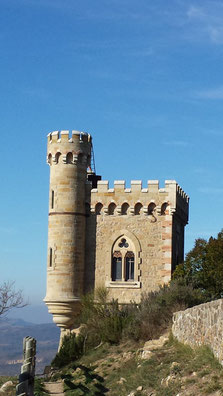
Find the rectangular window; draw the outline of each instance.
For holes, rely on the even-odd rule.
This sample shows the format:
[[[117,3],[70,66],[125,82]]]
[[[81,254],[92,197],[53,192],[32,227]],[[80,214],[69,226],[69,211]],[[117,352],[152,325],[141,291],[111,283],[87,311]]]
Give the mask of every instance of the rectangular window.
[[[49,267],[52,267],[52,248],[50,248],[49,253]]]
[[[52,190],[51,193],[51,209],[55,208],[54,207],[54,190]]]

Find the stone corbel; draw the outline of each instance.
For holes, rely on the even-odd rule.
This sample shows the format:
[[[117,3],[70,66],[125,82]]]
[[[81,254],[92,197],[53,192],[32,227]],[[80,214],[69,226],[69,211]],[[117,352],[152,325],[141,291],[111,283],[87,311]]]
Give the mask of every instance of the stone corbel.
[[[73,162],[76,166],[78,162],[78,156],[79,155],[75,154],[73,156]]]
[[[174,215],[175,212],[176,214],[176,208],[174,207],[170,207],[170,215]]]
[[[121,215],[122,211],[122,209],[120,205],[116,207],[116,213],[119,215]]]
[[[161,206],[157,206],[156,209],[157,214],[160,215],[161,215]]]
[[[130,206],[129,211],[131,216],[132,214],[132,216],[135,215],[135,210],[134,206]]]
[[[143,211],[144,215],[148,215],[148,206],[143,206]]]

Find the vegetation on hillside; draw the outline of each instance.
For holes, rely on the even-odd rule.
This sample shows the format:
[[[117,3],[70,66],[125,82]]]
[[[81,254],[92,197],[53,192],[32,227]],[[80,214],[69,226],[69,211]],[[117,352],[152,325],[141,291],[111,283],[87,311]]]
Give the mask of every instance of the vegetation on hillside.
[[[169,341],[163,346],[152,350],[151,356],[146,359],[141,359],[140,344],[132,341],[125,341],[118,345],[105,343],[98,348],[90,351],[85,355],[68,366],[55,373],[51,380],[62,380],[64,384],[65,395],[70,396],[78,396],[87,394],[92,395],[101,395],[122,396],[132,395],[136,396],[145,395],[162,396],[185,395],[221,395],[223,388],[222,366],[217,361],[208,347],[201,347],[194,350],[178,342],[170,336]]]
[[[80,334],[76,337],[73,335],[64,338],[63,344],[53,361],[52,365],[59,368],[71,362],[73,362],[85,353],[103,343],[117,344],[123,339],[128,339],[136,341],[158,338],[171,324],[173,312],[193,306],[202,302],[203,297],[199,290],[195,290],[181,279],[172,282],[168,285],[160,286],[159,290],[144,294],[139,304],[131,303],[127,305],[120,306],[117,300],[109,300],[109,296],[108,291],[104,288],[100,288],[96,290],[95,294],[89,294],[83,297],[82,306],[82,312],[80,320],[82,324]]]

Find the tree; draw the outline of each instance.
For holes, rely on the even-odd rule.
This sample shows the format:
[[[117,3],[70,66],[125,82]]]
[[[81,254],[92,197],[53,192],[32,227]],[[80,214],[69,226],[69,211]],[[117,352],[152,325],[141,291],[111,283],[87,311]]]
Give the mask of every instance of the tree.
[[[0,316],[5,314],[10,310],[13,308],[22,308],[26,306],[27,304],[24,300],[23,295],[21,290],[15,290],[14,286],[14,282],[4,282],[0,287]]]
[[[184,278],[187,284],[191,284],[195,288],[200,288],[207,301],[223,297],[223,229],[218,235],[216,239],[212,237],[207,241],[203,239],[196,239],[194,248],[186,255],[185,261],[177,267],[173,275],[173,279],[180,278]]]

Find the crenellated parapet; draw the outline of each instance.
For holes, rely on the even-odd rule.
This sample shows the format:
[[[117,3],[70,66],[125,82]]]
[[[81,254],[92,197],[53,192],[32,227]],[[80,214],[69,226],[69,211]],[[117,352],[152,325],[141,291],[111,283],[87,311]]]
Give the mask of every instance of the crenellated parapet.
[[[188,220],[188,211],[189,197],[182,189],[175,180],[165,180],[165,188],[160,188],[158,180],[148,180],[147,187],[143,189],[141,180],[131,180],[131,188],[126,188],[126,184],[124,180],[114,181],[114,187],[109,189],[109,182],[103,180],[98,182],[97,189],[91,189],[91,211],[97,214],[102,213],[105,215],[113,214],[120,215],[127,214],[132,215],[136,214],[151,215],[156,211],[157,215],[170,214],[178,213],[184,223],[186,224]]]
[[[47,139],[48,142],[47,147],[47,163],[50,165],[55,165],[59,163],[77,165],[90,166],[91,160],[91,156],[92,138],[90,134],[84,132],[74,131],[74,130],[70,132],[66,130],[64,131],[55,131],[48,134]]]

